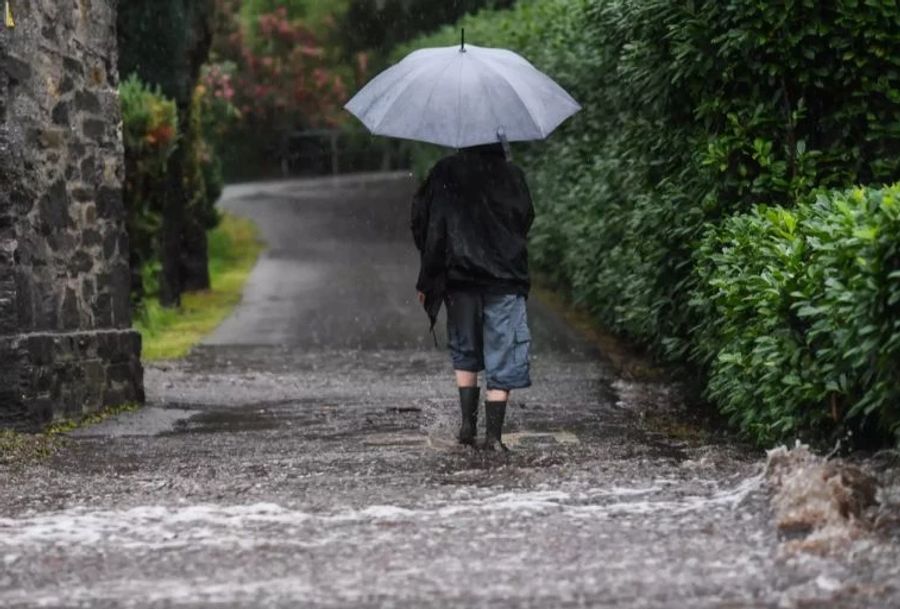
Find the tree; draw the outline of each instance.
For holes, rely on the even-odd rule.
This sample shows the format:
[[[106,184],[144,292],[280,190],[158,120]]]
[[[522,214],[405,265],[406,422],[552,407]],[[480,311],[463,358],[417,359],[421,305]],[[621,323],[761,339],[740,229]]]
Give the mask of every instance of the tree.
[[[234,105],[241,111],[241,122],[229,133],[226,164],[231,176],[258,175],[263,167],[276,167],[285,155],[284,147],[289,135],[298,130],[335,127],[346,119],[341,107],[349,95],[346,80],[353,70],[336,60],[335,48],[327,43],[332,37],[336,21],[317,3],[293,1],[269,10],[272,5],[281,5],[265,0],[217,0],[219,5],[211,68],[230,79]],[[297,15],[308,15],[318,20],[313,23]],[[308,9],[317,5],[316,13]]]
[[[202,65],[206,62],[212,41],[212,19],[215,6],[214,0],[131,0],[120,3],[118,26],[120,52],[119,67],[122,76],[136,74],[143,82],[160,87],[165,96],[174,100],[178,109],[180,124],[189,125],[192,96]],[[202,219],[207,215],[190,209],[193,198],[185,184],[186,166],[190,162],[189,139],[181,140],[168,161],[166,174],[167,183],[162,222],[160,301],[165,306],[179,305],[182,290],[209,287],[206,243],[206,224]]]

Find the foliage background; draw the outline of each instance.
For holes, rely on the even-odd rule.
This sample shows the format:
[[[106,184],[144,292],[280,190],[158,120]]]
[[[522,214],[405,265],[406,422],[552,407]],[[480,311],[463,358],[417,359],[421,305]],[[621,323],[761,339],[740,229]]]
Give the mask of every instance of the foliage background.
[[[359,170],[396,168],[405,156],[404,147],[383,138],[373,137],[343,110],[343,104],[378,71],[385,67],[389,50],[398,43],[451,21],[482,6],[510,6],[513,0],[340,0],[326,3],[313,0],[217,0],[216,37],[210,62],[216,74],[227,74],[231,81],[235,105],[240,109],[242,118],[227,136],[225,174],[236,180],[295,172],[312,173],[331,169],[329,137],[305,139],[301,136],[324,130],[340,130],[340,151],[344,167]]]

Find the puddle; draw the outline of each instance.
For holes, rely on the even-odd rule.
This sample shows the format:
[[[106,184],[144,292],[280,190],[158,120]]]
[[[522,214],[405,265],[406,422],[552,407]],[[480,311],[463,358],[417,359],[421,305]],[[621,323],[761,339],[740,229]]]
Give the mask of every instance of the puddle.
[[[379,446],[386,447],[390,446],[401,447],[426,447],[429,443],[429,438],[421,434],[405,433],[386,433],[382,434],[368,434],[363,437],[363,444],[370,446]]]
[[[509,448],[538,449],[559,445],[576,445],[580,443],[576,435],[568,431],[548,432],[532,432],[524,431],[514,433],[504,434],[503,441]]]
[[[164,408],[147,406],[138,410],[122,413],[95,425],[74,430],[66,435],[76,438],[109,437],[107,438],[124,437],[154,436],[175,431],[185,425],[187,421],[203,413],[199,410],[176,408]]]
[[[180,422],[176,430],[179,433],[225,433],[261,431],[275,429],[284,424],[284,422],[263,409],[252,411],[241,410],[236,412],[228,411],[204,412],[188,420]]]

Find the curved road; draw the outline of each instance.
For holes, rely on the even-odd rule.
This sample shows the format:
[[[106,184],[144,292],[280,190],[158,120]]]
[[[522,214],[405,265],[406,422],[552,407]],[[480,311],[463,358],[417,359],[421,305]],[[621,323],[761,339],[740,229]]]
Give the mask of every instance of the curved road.
[[[377,175],[229,187],[221,205],[257,221],[269,246],[250,279],[244,301],[231,318],[187,359],[147,369],[148,408],[75,434],[56,457],[41,465],[0,469],[0,607],[92,607],[517,608],[594,607],[700,609],[900,607],[900,562],[896,544],[825,556],[789,553],[772,524],[760,456],[732,446],[729,441],[684,429],[677,393],[665,383],[619,378],[598,351],[536,298],[529,303],[535,338],[534,388],[515,394],[509,417],[509,455],[483,454],[453,445],[457,407],[445,352],[434,347],[412,290],[417,262],[406,228],[411,179],[401,175]]]

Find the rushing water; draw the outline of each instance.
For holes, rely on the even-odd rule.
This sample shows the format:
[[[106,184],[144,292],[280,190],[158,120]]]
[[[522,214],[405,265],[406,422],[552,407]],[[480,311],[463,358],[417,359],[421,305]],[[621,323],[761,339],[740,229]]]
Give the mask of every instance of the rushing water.
[[[677,440],[644,423],[658,410],[677,411],[677,393],[664,384],[613,380],[607,367],[568,356],[545,356],[538,386],[510,412],[510,430],[518,445],[510,455],[485,455],[457,448],[449,440],[456,420],[453,400],[420,398],[421,386],[441,385],[443,358],[424,358],[410,352],[301,354],[262,348],[223,351],[219,348],[197,354],[188,365],[148,371],[148,384],[160,402],[180,405],[181,419],[160,436],[158,426],[119,427],[112,440],[101,427],[63,449],[67,461],[0,474],[4,487],[18,489],[0,502],[0,606],[187,606],[228,603],[266,607],[422,607],[896,607],[900,552],[891,515],[897,513],[897,459],[889,452],[857,463],[827,462],[801,447],[758,456],[717,438]],[[844,510],[857,479],[874,484],[876,505],[859,499],[860,511]]]

